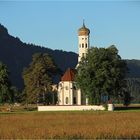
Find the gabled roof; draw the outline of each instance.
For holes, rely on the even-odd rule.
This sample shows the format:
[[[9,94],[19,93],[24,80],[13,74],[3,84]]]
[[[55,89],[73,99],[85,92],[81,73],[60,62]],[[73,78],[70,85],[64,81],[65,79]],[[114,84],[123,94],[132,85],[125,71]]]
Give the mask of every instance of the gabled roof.
[[[75,70],[73,69],[68,68],[66,72],[64,74],[61,79],[61,81],[74,81],[75,75]]]

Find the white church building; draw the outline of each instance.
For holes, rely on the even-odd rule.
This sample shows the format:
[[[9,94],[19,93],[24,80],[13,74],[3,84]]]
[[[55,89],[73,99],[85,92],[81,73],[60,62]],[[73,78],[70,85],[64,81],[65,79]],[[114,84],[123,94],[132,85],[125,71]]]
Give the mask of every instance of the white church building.
[[[77,68],[74,69],[68,68],[64,74],[61,78],[61,81],[59,82],[57,90],[58,94],[58,104],[55,106],[38,106],[38,111],[69,111],[82,110],[105,110],[105,107],[101,105],[88,105],[88,99],[85,95],[85,94],[81,92],[81,90],[76,87],[75,76],[76,69]],[[82,57],[86,57],[89,48],[90,36],[90,30],[86,27],[84,23],[83,22],[83,26],[78,30],[78,47],[79,49],[78,62],[79,63],[80,62]],[[108,109],[109,111],[113,111],[113,104],[109,104]],[[75,67],[79,66],[78,65]]]
[[[76,84],[74,80],[75,76],[75,70],[69,68],[64,74],[61,78],[61,81],[59,82],[58,89],[58,105],[88,105],[88,99],[81,91],[81,90],[76,88]],[[85,25],[83,21],[83,25],[78,31],[78,44],[79,52],[78,59],[78,63],[80,62],[82,57],[86,57],[86,55],[88,51],[90,44],[89,46],[90,40],[90,31]],[[78,67],[78,64],[77,65]]]

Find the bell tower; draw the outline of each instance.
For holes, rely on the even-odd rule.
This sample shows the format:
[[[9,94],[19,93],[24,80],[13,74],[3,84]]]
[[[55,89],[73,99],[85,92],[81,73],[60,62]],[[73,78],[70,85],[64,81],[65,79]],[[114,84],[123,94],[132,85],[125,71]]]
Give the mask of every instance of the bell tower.
[[[78,31],[78,46],[79,50],[78,63],[80,62],[82,57],[86,57],[86,55],[88,51],[90,44],[89,43],[90,39],[89,41],[90,38],[89,33],[90,35],[90,30],[85,26],[84,19],[83,21],[83,25]]]

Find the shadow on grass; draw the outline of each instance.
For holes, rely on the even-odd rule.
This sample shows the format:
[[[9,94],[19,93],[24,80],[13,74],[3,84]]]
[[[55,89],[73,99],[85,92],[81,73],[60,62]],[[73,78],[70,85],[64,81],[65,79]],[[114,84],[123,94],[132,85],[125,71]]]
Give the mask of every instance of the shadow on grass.
[[[134,110],[140,110],[140,106],[133,106],[135,107],[131,106],[125,107],[126,106],[122,107],[115,107],[115,109],[113,110],[118,111],[124,110],[122,111],[127,110],[131,110],[129,111]]]

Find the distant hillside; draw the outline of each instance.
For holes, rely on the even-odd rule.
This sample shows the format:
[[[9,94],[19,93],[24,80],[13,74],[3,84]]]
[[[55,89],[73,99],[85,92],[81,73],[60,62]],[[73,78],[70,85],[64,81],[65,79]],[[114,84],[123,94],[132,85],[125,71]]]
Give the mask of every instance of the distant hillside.
[[[126,59],[129,70],[128,77],[130,78],[131,77],[136,78],[140,78],[140,60],[127,60]]]
[[[129,72],[127,76],[127,82],[129,91],[131,94],[133,98],[133,102],[136,103],[140,103],[140,60],[127,60],[128,68],[129,68]]]
[[[76,66],[77,62],[77,54],[72,52],[67,52],[59,50],[54,50],[31,44],[27,44],[22,42],[19,38],[15,37],[12,36],[8,34],[8,30],[2,25],[0,23],[0,61],[1,61],[7,65],[11,74],[10,77],[13,85],[17,86],[20,90],[21,89],[23,88],[23,84],[22,73],[24,68],[28,66],[31,61],[32,57],[33,54],[39,52],[45,53],[45,52],[52,56],[55,62],[59,68],[63,71],[64,71],[69,67],[73,68]]]

